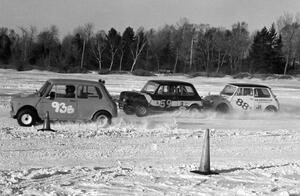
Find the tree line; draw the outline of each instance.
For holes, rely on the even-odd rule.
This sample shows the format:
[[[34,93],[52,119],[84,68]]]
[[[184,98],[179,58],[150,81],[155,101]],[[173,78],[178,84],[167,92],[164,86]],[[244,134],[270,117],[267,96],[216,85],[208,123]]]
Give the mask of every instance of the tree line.
[[[251,34],[248,29],[247,22],[238,22],[233,24],[231,30],[220,27],[212,27],[207,24],[194,24],[183,18],[176,25],[166,25],[158,29],[146,30],[142,27],[136,30],[128,26],[121,34],[114,27],[107,31],[101,30],[96,32],[93,24],[89,23],[74,29],[73,33],[67,35],[60,39],[57,27],[53,25],[39,33],[35,27],[20,27],[16,30],[0,27],[0,63],[19,70],[23,70],[29,67],[65,72],[83,72],[89,70],[97,70],[101,73],[113,71],[128,71],[132,72],[138,69],[158,72],[163,70],[167,70],[174,73],[201,72],[211,73],[211,72],[231,74],[242,72],[287,74],[297,70],[300,60],[300,18],[291,14],[285,14],[269,27],[264,27],[260,30]]]

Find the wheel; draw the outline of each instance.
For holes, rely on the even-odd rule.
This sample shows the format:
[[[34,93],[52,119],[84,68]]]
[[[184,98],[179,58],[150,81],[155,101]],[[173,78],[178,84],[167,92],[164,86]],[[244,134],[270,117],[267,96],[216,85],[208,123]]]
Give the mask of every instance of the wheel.
[[[130,115],[134,114],[134,110],[127,106],[124,106],[123,110],[125,114]]]
[[[25,110],[21,110],[18,114],[17,119],[19,125],[22,126],[26,126],[28,127],[34,125],[37,121],[37,116],[36,112],[30,109],[23,109]]]
[[[136,115],[139,117],[142,117],[147,115],[148,113],[147,107],[146,107],[143,105],[137,105],[135,108]]]
[[[271,106],[267,106],[264,111],[267,112],[277,112],[277,108],[275,106],[269,105]]]
[[[108,113],[104,112],[99,112],[95,114],[92,120],[96,122],[97,122],[98,127],[103,128],[109,126],[111,123],[111,117]]]
[[[200,106],[196,104],[195,104],[193,105],[192,105],[189,107],[189,111],[192,112],[200,112],[201,110]]]
[[[229,112],[229,108],[227,104],[223,103],[221,104],[220,104],[216,107],[216,111],[220,113],[228,113]]]

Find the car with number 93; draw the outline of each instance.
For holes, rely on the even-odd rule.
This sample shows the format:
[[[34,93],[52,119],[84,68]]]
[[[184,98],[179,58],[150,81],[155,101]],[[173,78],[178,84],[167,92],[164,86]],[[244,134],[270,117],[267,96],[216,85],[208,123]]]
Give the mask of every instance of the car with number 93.
[[[111,122],[112,117],[117,117],[117,106],[110,95],[105,86],[105,82],[103,80],[95,81],[72,79],[48,79],[39,90],[32,94],[25,96],[20,95],[12,97],[11,102],[11,117],[17,119],[19,125],[24,126],[31,126],[42,120],[45,116],[46,112],[49,112],[49,120],[60,120],[64,121],[68,120],[72,121],[77,120],[90,120],[97,121],[99,127],[107,127]]]
[[[258,84],[238,83],[230,83],[225,85],[224,89],[220,92],[220,95],[209,95],[203,98],[205,107],[210,108],[219,112],[226,113],[232,111],[256,111],[271,112],[275,112],[279,111],[280,106],[277,98],[272,91],[270,87],[263,85]]]
[[[172,111],[177,109],[190,110],[201,110],[203,107],[202,100],[193,85],[189,83],[181,81],[165,80],[149,80],[142,89],[141,91],[125,91],[121,92],[119,99],[119,108],[124,110],[125,114],[135,114],[139,117],[145,116],[151,113],[156,113],[161,112]]]

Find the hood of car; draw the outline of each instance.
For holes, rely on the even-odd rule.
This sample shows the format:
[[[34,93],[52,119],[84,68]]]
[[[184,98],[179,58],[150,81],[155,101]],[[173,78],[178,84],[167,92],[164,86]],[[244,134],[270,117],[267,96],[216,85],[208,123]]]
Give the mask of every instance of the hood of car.
[[[38,97],[38,94],[36,93],[28,94],[22,93],[18,93],[20,94],[16,94],[11,97],[13,98],[17,98],[15,99],[22,98],[31,98]]]
[[[37,93],[29,94],[25,94],[21,93],[19,94],[13,95],[11,99],[11,103],[15,104],[20,105],[30,104],[31,105],[37,102],[39,99],[40,98]]]

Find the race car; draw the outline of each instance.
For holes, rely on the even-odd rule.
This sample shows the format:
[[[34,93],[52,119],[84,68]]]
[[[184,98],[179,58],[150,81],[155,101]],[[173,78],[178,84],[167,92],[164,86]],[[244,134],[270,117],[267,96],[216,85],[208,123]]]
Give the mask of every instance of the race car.
[[[177,110],[175,109],[201,110],[203,107],[202,98],[198,94],[193,85],[189,83],[181,81],[165,80],[150,80],[144,86],[141,91],[125,91],[121,92],[119,99],[119,108],[124,110],[125,114],[135,114],[139,117],[145,116],[151,113],[163,112]]]
[[[104,80],[95,81],[72,79],[49,79],[44,84],[36,93],[28,95],[21,95],[12,97],[11,102],[11,112],[10,110],[11,117],[17,119],[20,126],[30,126],[34,125],[44,117],[47,111],[49,114],[50,120],[90,120],[97,121],[99,127],[105,127],[110,124],[112,117],[117,117],[117,106],[108,92],[104,84]]]
[[[220,93],[220,95],[209,95],[203,98],[204,107],[212,109],[219,112],[226,113],[232,111],[258,111],[275,112],[279,111],[280,106],[277,97],[273,93],[270,87],[263,85],[256,84],[238,83],[228,83]]]

